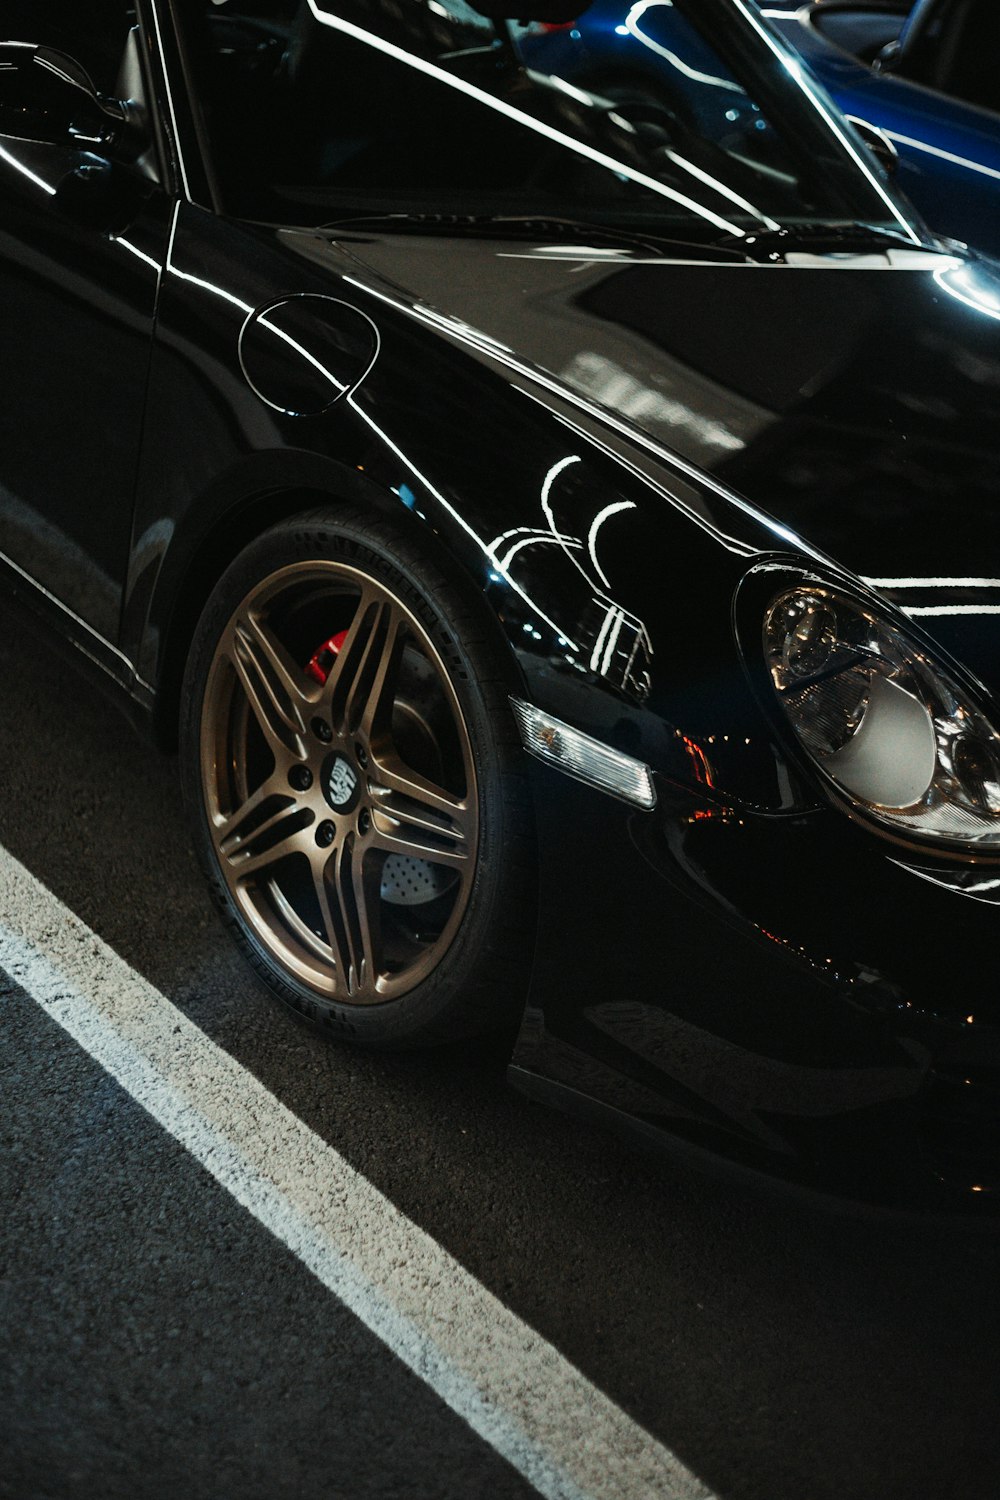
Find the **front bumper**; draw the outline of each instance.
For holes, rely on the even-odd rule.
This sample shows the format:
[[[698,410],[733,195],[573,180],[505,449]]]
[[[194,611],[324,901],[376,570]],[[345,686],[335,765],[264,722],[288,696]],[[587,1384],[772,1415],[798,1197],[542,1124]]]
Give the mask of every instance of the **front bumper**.
[[[541,851],[539,934],[531,995],[513,1060],[519,1081],[563,1089],[665,1144],[684,1143],[748,1168],[838,1196],[892,1206],[994,1213],[1000,1210],[1000,1004],[992,970],[1000,923],[997,905],[954,889],[955,866],[930,867],[828,807],[800,814],[774,814],[727,806],[657,777],[657,809],[638,813],[540,764],[533,765]]]

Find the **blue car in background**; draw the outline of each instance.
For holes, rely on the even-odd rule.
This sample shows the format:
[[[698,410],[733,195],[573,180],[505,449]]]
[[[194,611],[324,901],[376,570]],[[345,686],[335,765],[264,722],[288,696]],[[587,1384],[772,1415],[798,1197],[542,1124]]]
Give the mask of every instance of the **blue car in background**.
[[[961,240],[983,251],[1000,255],[1000,3],[996,0],[817,0],[805,3],[763,4],[762,11],[798,49],[845,113],[883,132],[899,154],[897,181],[936,232]]]
[[[1000,256],[1000,0],[769,0],[760,0],[758,11],[794,47],[841,110],[854,121],[866,141],[936,233],[965,242],[980,251]],[[556,56],[565,77],[594,85],[600,81],[634,113],[652,109],[652,101],[643,102],[644,79],[653,75],[656,54],[670,49],[670,0],[638,0],[623,22],[621,5],[597,0],[574,21],[520,38],[524,61],[556,70]],[[721,85],[714,129],[724,129],[728,112],[754,108],[744,97],[726,99]],[[701,69],[698,58],[681,55],[674,60],[680,72]]]

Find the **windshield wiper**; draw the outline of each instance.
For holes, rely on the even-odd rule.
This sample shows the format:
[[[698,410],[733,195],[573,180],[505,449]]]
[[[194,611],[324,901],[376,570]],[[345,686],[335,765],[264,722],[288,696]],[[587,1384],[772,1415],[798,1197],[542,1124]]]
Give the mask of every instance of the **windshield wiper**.
[[[817,221],[790,224],[717,240],[691,240],[638,228],[559,216],[395,211],[381,214],[346,217],[319,225],[324,232],[394,233],[558,244],[567,248],[619,250],[645,257],[718,260],[720,254],[741,262],[769,262],[796,251],[879,253],[892,248],[919,248],[907,234],[887,226],[857,221]]]
[[[815,222],[786,225],[774,230],[766,230],[746,235],[737,242],[747,257],[756,260],[769,260],[800,249],[819,254],[825,249],[841,252],[857,251],[884,252],[893,248],[917,249],[926,248],[901,231],[885,226],[857,221],[845,222]]]
[[[626,250],[653,257],[676,257],[679,251],[702,258],[717,257],[720,246],[674,238],[647,231],[577,219],[536,215],[483,215],[398,212],[341,219],[318,226],[324,231],[391,232],[485,239],[513,239],[524,242],[552,241],[572,247]],[[723,253],[737,259],[747,259],[738,249],[722,246]]]

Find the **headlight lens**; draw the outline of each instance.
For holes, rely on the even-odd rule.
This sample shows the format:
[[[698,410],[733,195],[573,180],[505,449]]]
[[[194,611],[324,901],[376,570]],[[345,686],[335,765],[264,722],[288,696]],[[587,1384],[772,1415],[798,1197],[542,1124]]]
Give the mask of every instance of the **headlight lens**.
[[[777,595],[766,611],[763,635],[765,656],[775,692],[801,744],[826,777],[860,811],[880,823],[921,838],[975,849],[1000,848],[1000,737],[983,714],[968,701],[968,695],[898,627],[866,605],[819,583],[802,582]]]

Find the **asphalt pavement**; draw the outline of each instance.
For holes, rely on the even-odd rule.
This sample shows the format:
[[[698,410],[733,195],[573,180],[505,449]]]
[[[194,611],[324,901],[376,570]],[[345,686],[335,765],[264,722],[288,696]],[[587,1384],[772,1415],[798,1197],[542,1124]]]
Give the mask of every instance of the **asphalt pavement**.
[[[371,1056],[317,1040],[267,999],[219,929],[189,849],[174,769],[28,628],[0,614],[0,845],[168,1002],[470,1275],[717,1495],[735,1500],[993,1500],[1000,1491],[999,1235],[827,1212],[661,1161],[512,1092],[498,1050],[471,1046],[424,1056]],[[14,979],[0,975],[0,1496],[26,1500],[129,1497],[501,1497],[533,1494],[532,1484],[372,1330]]]

